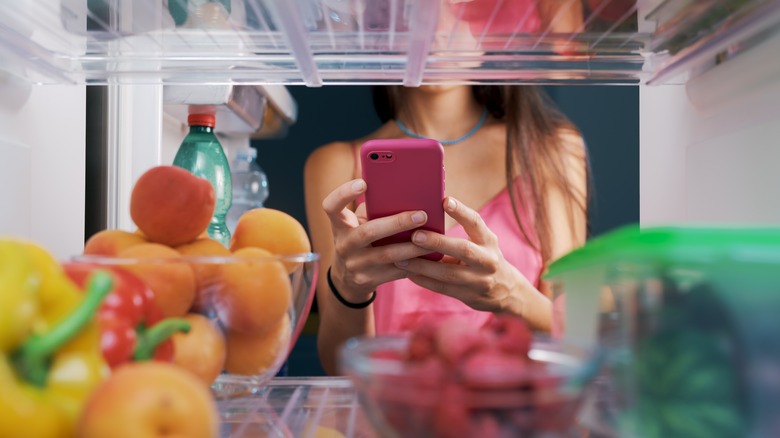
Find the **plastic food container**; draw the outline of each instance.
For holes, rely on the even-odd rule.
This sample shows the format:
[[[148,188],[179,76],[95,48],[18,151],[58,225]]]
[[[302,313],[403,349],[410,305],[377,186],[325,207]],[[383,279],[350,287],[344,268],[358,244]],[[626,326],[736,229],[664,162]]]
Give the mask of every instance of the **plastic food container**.
[[[606,372],[598,385],[599,399],[597,413],[589,422],[619,436],[666,437],[695,437],[774,436],[780,428],[780,319],[775,315],[780,307],[780,229],[694,228],[640,228],[634,225],[597,238],[550,265],[547,278],[553,282],[555,333],[566,341],[589,348],[600,347],[606,351]]]
[[[143,281],[152,291],[166,317],[180,317],[193,313],[206,316],[225,340],[225,358],[222,371],[213,383],[212,388],[217,398],[251,393],[264,385],[278,373],[302,330],[312,304],[317,277],[318,255],[314,253],[249,257],[229,257],[121,258],[97,256],[76,256],[71,260],[71,264],[89,264],[101,267],[128,271]],[[182,307],[181,300],[192,303]]]
[[[432,375],[429,369],[415,367],[401,359],[410,341],[405,337],[386,336],[373,338],[353,338],[341,350],[339,360],[341,371],[351,378],[368,418],[382,437],[426,437],[431,438],[454,437],[561,437],[580,436],[582,430],[578,424],[577,417],[584,397],[586,385],[575,383],[587,356],[582,350],[548,342],[536,342],[529,353],[530,363],[518,380],[518,372],[512,372],[511,383],[502,383],[502,376],[489,369],[484,369],[484,376],[490,376],[497,384],[490,388],[484,387],[477,388],[461,381],[457,375]]]

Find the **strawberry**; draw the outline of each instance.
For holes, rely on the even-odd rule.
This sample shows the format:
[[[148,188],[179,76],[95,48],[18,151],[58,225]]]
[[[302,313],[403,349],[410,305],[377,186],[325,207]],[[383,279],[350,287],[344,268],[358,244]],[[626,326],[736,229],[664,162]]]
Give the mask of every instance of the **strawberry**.
[[[462,324],[456,319],[450,319],[440,324],[435,333],[434,338],[436,350],[442,359],[451,364],[456,364],[472,353],[486,346],[488,338],[480,331],[476,331]]]
[[[529,383],[529,366],[527,360],[522,357],[509,355],[495,350],[487,350],[466,358],[459,368],[461,381],[469,388],[486,389],[506,389],[520,387]]]
[[[493,335],[494,341],[494,345],[501,351],[509,354],[527,358],[533,339],[533,335],[526,322],[522,319],[518,317],[507,315],[498,315],[487,327]]]

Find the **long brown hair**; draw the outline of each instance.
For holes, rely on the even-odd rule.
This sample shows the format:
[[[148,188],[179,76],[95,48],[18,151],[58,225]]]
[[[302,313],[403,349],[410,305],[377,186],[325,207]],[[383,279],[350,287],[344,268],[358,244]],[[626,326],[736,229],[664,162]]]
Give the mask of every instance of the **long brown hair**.
[[[551,219],[544,205],[545,193],[556,187],[564,196],[570,223],[574,223],[575,208],[587,216],[590,192],[590,175],[585,151],[568,150],[560,135],[567,131],[578,134],[576,127],[556,108],[547,95],[534,86],[488,86],[474,85],[471,90],[476,101],[485,106],[492,117],[505,122],[507,129],[505,174],[515,218],[524,239],[539,251],[545,264],[549,261],[552,253],[552,240]],[[383,123],[396,118],[402,104],[403,86],[375,86],[372,91],[375,110]],[[566,176],[566,162],[568,157],[584,154],[588,183],[585,193],[581,193]],[[517,205],[532,205],[534,214],[533,229],[527,229],[520,219]],[[518,190],[514,183],[518,175],[522,176],[523,190]],[[572,237],[577,232],[572,228]]]

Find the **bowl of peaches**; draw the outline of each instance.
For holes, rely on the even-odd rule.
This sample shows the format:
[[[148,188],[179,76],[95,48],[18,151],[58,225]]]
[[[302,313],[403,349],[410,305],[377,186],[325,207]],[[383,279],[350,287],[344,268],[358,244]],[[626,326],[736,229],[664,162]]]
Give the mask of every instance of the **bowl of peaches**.
[[[341,348],[339,359],[340,371],[351,378],[369,419],[383,438],[410,437],[444,438],[489,437],[583,437],[579,415],[592,374],[592,362],[584,350],[553,341],[536,339],[521,319],[506,315],[499,315],[482,329],[475,330],[454,319],[421,321],[410,334],[352,338]]]
[[[216,201],[211,184],[186,170],[172,166],[156,166],[138,178],[131,195],[130,214],[137,230],[102,230],[87,240],[83,253],[72,258],[65,266],[73,281],[84,283],[92,272],[99,269],[110,271],[115,279],[115,289],[103,303],[101,347],[109,365],[129,360],[156,359],[170,361],[193,373],[211,387],[217,398],[246,394],[262,387],[279,372],[302,329],[312,304],[317,277],[318,255],[313,253],[305,229],[295,218],[281,211],[269,208],[256,208],[241,216],[228,243],[208,236]]]

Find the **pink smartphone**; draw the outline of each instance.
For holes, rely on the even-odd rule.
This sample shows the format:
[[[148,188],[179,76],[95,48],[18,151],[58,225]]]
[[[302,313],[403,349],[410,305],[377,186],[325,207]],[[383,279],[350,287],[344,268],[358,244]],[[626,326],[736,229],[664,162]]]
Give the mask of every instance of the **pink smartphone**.
[[[360,155],[362,167],[362,175],[367,184],[365,199],[367,216],[369,220],[396,214],[404,211],[425,210],[429,219],[421,228],[444,234],[444,215],[443,206],[445,178],[443,160],[444,151],[441,144],[435,140],[423,139],[384,139],[382,140],[369,140],[362,145]],[[410,241],[413,229],[374,242],[374,246]],[[440,260],[443,254],[431,253],[421,257],[431,260]]]

